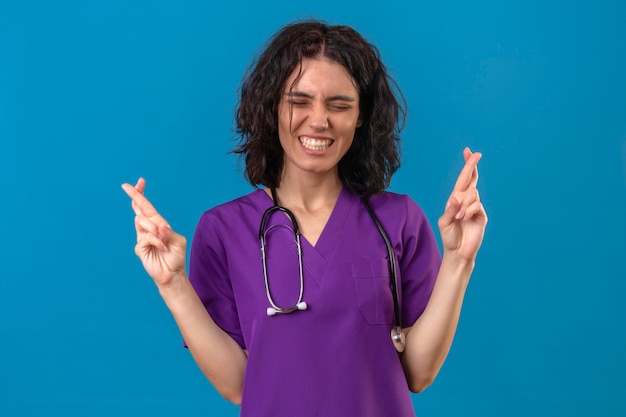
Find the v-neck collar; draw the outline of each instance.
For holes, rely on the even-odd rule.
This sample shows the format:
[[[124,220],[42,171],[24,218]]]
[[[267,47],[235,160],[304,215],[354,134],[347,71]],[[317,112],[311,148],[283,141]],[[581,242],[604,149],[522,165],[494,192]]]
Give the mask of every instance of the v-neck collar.
[[[325,251],[324,249],[329,247],[328,242],[329,239],[331,244],[340,231],[350,210],[352,200],[351,193],[347,188],[342,186],[341,190],[329,217],[315,245],[313,245],[301,234],[301,239],[307,243],[307,246]],[[276,201],[271,194],[269,194],[264,190],[258,190],[263,192],[263,193],[271,204],[268,208],[276,205]],[[322,243],[323,248],[319,248]]]
[[[320,235],[315,246],[311,245],[309,241],[304,237],[301,239],[302,245],[304,267],[315,280],[320,284],[326,274],[328,263],[336,249],[348,217],[352,207],[350,193],[344,186],[341,191],[329,218]]]
[[[338,240],[337,238],[341,233],[351,206],[350,201],[350,192],[343,186],[334,207],[321,233],[316,242],[315,246],[311,245],[306,238],[304,239],[311,248],[317,250],[322,256],[327,256],[331,254]]]
[[[319,283],[325,272],[328,260],[332,255],[335,250],[346,223],[355,201],[354,194],[343,186],[327,222],[320,235],[314,247],[304,236],[301,236],[301,242],[303,254],[303,266]],[[271,207],[274,203],[271,196],[264,190],[262,190],[267,202],[272,204],[266,208]],[[288,221],[287,215],[284,221]]]

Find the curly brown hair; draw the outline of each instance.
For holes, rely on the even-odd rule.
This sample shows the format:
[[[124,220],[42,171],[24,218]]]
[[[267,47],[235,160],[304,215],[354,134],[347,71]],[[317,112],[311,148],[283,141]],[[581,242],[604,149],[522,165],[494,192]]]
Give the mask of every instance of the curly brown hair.
[[[324,57],[345,67],[353,79],[359,95],[361,126],[356,129],[352,145],[337,167],[342,184],[365,198],[381,192],[388,187],[392,176],[400,166],[400,132],[403,128],[406,111],[405,101],[395,82],[388,74],[377,49],[349,26],[331,26],[316,20],[294,22],[284,27],[271,38],[267,46],[250,66],[241,83],[239,101],[235,114],[235,128],[240,140],[233,152],[245,157],[245,178],[254,186],[277,187],[280,181],[283,164],[283,152],[278,135],[278,108],[286,80],[305,58]]]

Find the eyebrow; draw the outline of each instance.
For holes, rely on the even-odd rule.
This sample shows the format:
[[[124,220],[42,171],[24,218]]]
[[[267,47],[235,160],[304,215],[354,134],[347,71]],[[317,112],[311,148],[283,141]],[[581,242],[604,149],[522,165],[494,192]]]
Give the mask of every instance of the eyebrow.
[[[340,95],[336,95],[327,98],[327,101],[338,101],[355,102],[355,98],[350,96]],[[293,91],[285,93],[288,97],[299,97],[311,99],[314,99],[314,96],[310,94],[304,92],[296,91]]]

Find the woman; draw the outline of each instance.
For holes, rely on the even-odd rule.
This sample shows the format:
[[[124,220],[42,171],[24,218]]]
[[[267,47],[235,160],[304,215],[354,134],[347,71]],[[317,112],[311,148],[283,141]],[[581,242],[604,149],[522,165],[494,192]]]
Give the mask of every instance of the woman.
[[[186,240],[174,232],[143,195],[145,180],[122,186],[132,200],[137,236],[136,252],[174,317],[193,356],[205,375],[225,398],[241,406],[241,416],[414,416],[409,390],[417,393],[433,382],[451,346],[465,291],[488,220],[476,190],[480,153],[463,150],[465,163],[438,223],[443,246],[443,259],[423,212],[409,197],[384,191],[399,165],[399,129],[403,110],[376,49],[351,28],[308,21],[285,26],[272,39],[243,80],[235,122],[242,141],[234,151],[245,156],[247,178],[258,190],[205,212],[199,222],[191,248],[188,279],[185,268]],[[398,321],[395,325],[394,293],[398,293]]]

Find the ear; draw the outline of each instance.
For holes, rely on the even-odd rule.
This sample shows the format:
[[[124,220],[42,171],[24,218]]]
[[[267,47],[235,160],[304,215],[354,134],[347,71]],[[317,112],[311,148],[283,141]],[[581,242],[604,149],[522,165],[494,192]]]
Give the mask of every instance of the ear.
[[[362,126],[363,124],[363,120],[359,117],[358,121],[357,119],[356,127],[358,128]]]

